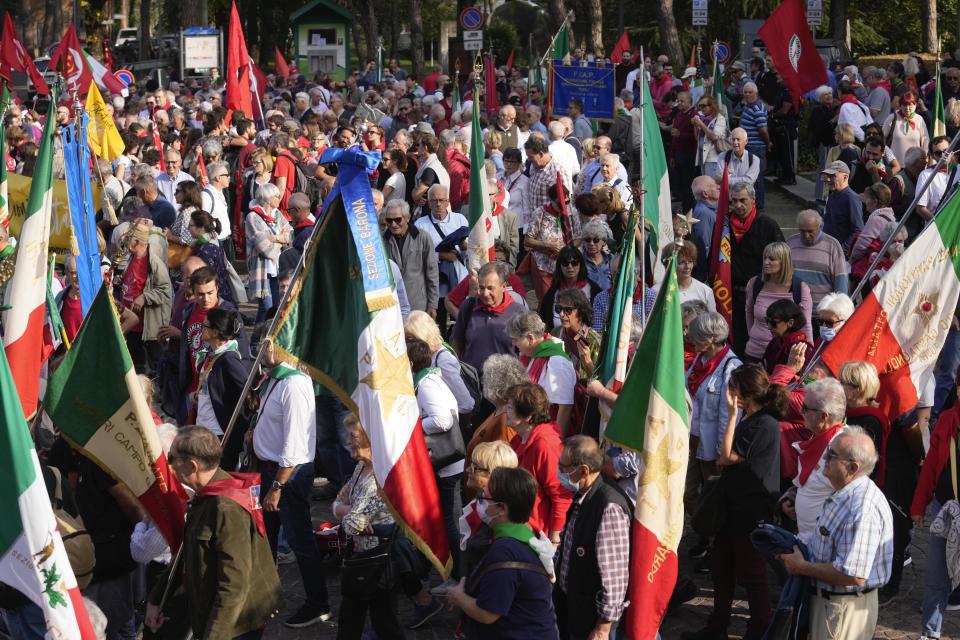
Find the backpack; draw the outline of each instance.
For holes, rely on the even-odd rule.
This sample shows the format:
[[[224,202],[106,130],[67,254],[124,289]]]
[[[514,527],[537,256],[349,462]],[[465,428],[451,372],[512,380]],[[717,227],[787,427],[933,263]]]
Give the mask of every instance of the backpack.
[[[474,401],[476,407],[478,407],[483,398],[481,381],[479,373],[475,367],[460,360],[455,351],[449,348],[445,345],[453,356],[457,358],[460,369],[460,376],[467,390]],[[439,350],[434,358],[432,366],[436,366],[439,355]],[[469,321],[469,315],[466,320]]]
[[[81,590],[87,587],[92,579],[96,561],[94,544],[91,536],[87,530],[78,522],[76,518],[63,509],[63,498],[62,477],[59,470],[55,467],[49,466],[55,478],[55,491],[51,503],[59,532],[78,585]]]
[[[292,190],[292,193],[307,193],[309,186],[309,180],[296,158],[293,154],[288,151],[277,154],[280,156],[286,157],[293,165],[295,169],[295,183]]]
[[[795,274],[792,278],[791,287],[791,291],[794,302],[799,306],[801,304],[802,282]],[[752,293],[754,302],[755,302],[762,288],[763,284],[762,276],[756,276],[754,280]]]

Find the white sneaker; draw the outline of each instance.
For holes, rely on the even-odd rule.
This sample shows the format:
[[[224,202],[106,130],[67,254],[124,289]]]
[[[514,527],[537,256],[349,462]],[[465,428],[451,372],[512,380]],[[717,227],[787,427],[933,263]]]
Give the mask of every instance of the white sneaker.
[[[445,596],[448,587],[456,586],[459,582],[451,578],[446,581],[430,589],[431,595],[438,596]]]
[[[315,477],[313,481],[313,487],[318,488],[323,486],[329,483],[328,479],[324,477]]]

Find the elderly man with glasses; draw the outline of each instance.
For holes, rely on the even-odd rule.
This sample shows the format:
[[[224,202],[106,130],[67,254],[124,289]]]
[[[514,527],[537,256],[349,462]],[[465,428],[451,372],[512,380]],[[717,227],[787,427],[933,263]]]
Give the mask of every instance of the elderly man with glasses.
[[[181,170],[182,164],[182,158],[180,152],[171,148],[167,148],[165,152],[165,172],[158,174],[156,178],[158,191],[179,211],[180,205],[176,201],[174,196],[178,185],[184,182],[193,182],[194,178],[187,173]]]
[[[439,301],[439,281],[437,257],[431,237],[415,225],[410,225],[410,206],[405,200],[389,200],[380,214],[386,228],[383,238],[388,257],[399,266],[411,310],[426,311],[431,317],[436,318]]]
[[[218,236],[227,258],[231,260],[235,259],[235,250],[232,238],[230,215],[225,195],[230,183],[229,171],[225,162],[215,162],[207,166],[209,183],[201,192],[202,209],[211,213],[212,217],[220,223],[220,232]]]

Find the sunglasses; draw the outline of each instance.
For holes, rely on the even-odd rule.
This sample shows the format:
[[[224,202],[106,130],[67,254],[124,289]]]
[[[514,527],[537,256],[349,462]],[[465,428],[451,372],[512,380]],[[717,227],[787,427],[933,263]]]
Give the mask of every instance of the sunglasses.
[[[710,106],[709,103],[700,103],[696,105],[698,107],[696,108],[702,109]]]
[[[602,239],[598,237],[584,237],[583,240],[586,243],[597,243],[601,242]]]
[[[575,307],[559,305],[559,304],[554,307],[555,312],[559,315],[568,315],[572,313],[575,309]]]
[[[777,319],[767,318],[766,321],[767,326],[771,328],[775,328],[779,324],[784,322],[783,320]]]
[[[820,320],[820,325],[828,328],[832,328],[842,324],[845,320]]]
[[[567,261],[561,262],[561,266],[564,267],[577,266],[578,268],[581,264],[581,262],[577,260],[571,260]]]
[[[385,222],[388,224],[400,224],[402,221],[402,217],[385,217]]]

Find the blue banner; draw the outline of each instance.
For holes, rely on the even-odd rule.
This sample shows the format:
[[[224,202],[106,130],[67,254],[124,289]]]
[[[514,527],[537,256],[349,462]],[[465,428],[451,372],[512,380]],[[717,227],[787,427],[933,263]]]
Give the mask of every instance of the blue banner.
[[[551,64],[550,85],[552,89],[551,115],[555,117],[566,116],[570,99],[578,98],[584,102],[584,114],[587,118],[604,121],[612,121],[615,117],[614,99],[615,95],[615,80],[614,65],[610,63],[584,63],[589,66],[565,65],[562,60],[553,60]]]
[[[97,239],[97,233],[90,174],[90,157],[86,137],[88,114],[83,110],[79,141],[75,136],[75,129],[72,123],[62,129],[65,169],[71,220],[79,251],[76,262],[82,313],[85,315],[97,294],[103,281],[103,277],[100,270],[100,258]]]
[[[329,148],[322,153],[321,162],[336,162],[338,166],[337,179],[333,190],[325,202],[322,215],[326,215],[328,204],[340,193],[362,267],[362,277],[368,310],[372,312],[396,304],[392,274],[383,246],[376,209],[374,205],[367,171],[377,169],[381,160],[381,153],[377,151],[362,151],[356,146],[347,149]]]

